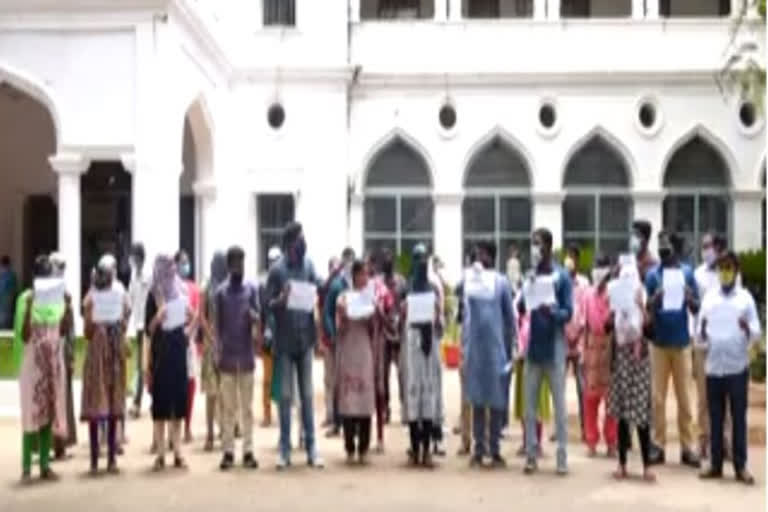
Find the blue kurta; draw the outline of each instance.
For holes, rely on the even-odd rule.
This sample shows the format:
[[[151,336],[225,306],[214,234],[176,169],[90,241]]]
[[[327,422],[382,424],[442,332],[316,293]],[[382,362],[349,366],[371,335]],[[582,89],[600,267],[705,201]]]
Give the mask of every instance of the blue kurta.
[[[506,408],[509,390],[508,372],[511,370],[508,364],[512,356],[511,351],[512,341],[516,333],[511,288],[506,277],[496,273],[494,292],[492,296],[463,296],[462,336],[465,389],[469,402],[474,406],[482,406],[500,410]]]

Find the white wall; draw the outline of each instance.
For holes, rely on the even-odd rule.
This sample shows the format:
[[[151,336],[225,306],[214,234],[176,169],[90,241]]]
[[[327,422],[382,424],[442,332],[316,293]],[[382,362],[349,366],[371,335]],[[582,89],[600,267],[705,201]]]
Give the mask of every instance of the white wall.
[[[719,0],[671,0],[670,11],[670,16],[716,16],[719,12]]]

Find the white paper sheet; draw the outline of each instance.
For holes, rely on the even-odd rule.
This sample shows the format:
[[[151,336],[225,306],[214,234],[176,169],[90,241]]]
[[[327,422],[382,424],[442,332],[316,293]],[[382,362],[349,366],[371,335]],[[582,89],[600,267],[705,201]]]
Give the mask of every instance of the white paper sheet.
[[[295,310],[309,313],[313,312],[316,304],[317,290],[315,285],[305,281],[289,280],[290,290],[286,307],[291,310]]]
[[[635,298],[637,283],[631,276],[623,276],[613,280],[609,284],[608,291],[610,306],[612,311],[623,312],[628,312],[632,310],[636,307]]]
[[[623,268],[623,267],[632,266],[636,267],[636,258],[634,254],[627,253],[619,255],[619,266]]]
[[[672,268],[668,268],[663,271],[662,287],[663,285],[663,311],[675,311],[683,309],[685,297],[685,278],[682,270]]]
[[[538,308],[542,305],[552,305],[556,304],[554,280],[553,276],[537,276],[532,280],[526,281],[524,293],[526,307],[528,311],[532,311]]]
[[[435,315],[435,302],[436,300],[434,292],[425,292],[423,293],[412,293],[407,296],[407,319],[409,324],[424,323],[432,323]]]
[[[176,299],[168,302],[165,304],[166,310],[166,316],[161,327],[165,330],[168,331],[181,327],[186,323],[187,301],[184,296],[181,296]]]
[[[706,331],[708,340],[714,339],[719,340],[737,340],[744,335],[739,325],[739,320],[740,312],[732,303],[724,301],[714,306],[708,311],[706,316],[707,322]]]
[[[36,305],[47,306],[61,304],[64,302],[65,286],[63,279],[59,278],[39,278],[34,280],[34,301]]]
[[[92,308],[92,320],[96,323],[115,323],[121,320],[124,312],[124,295],[117,290],[96,290],[91,292]]]
[[[348,318],[352,320],[359,320],[369,318],[373,315],[375,308],[372,297],[367,289],[361,292],[350,291],[346,293],[346,313]]]
[[[473,268],[465,271],[464,278],[464,292],[466,296],[476,298],[482,298],[489,299],[495,296],[496,277],[494,272],[483,270],[478,270]]]

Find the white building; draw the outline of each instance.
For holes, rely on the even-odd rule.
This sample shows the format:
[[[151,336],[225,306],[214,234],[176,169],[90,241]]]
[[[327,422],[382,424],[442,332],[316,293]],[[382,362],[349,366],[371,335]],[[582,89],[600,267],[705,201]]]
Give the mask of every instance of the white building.
[[[450,275],[458,274],[468,239],[494,236],[503,251],[514,241],[525,255],[532,227],[550,227],[559,247],[573,240],[614,253],[626,246],[630,221],[635,216],[685,232],[691,242],[711,228],[727,234],[737,251],[764,245],[765,124],[755,106],[721,93],[714,78],[728,52],[731,28],[739,0],[0,0],[0,197],[6,213],[0,218],[0,251],[10,254],[17,268],[27,269],[35,253],[57,247],[69,257],[71,289],[75,290],[101,250],[125,251],[130,241],[143,241],[151,254],[184,246],[193,253],[198,276],[205,274],[213,251],[237,242],[245,248],[254,274],[286,220],[295,218],[304,224],[311,253],[319,269],[346,244],[361,249],[386,244],[402,251],[425,239],[445,262]],[[753,12],[738,40],[752,38],[764,53],[764,29]]]

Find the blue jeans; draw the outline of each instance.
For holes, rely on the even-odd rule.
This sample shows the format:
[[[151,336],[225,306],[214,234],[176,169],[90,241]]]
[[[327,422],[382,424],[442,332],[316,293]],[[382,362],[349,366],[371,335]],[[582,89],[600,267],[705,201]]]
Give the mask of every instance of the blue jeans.
[[[724,422],[726,403],[730,404],[733,431],[732,436],[732,453],[734,469],[737,473],[746,469],[747,455],[747,422],[748,390],[749,384],[748,369],[738,374],[719,376],[707,376],[706,381],[710,423],[711,462],[712,468],[718,472],[722,471],[723,459]]]
[[[557,339],[555,342],[554,361],[543,364],[534,363],[529,360],[525,362],[524,376],[525,398],[525,420],[526,424],[525,433],[525,442],[526,454],[529,460],[535,460],[537,456],[536,426],[540,387],[544,375],[548,377],[551,388],[555,411],[555,419],[557,443],[557,467],[565,467],[567,463],[567,439],[568,433],[567,414],[565,398],[565,376],[566,372],[565,345],[562,339]]]
[[[294,368],[298,379],[298,390],[300,399],[301,417],[308,459],[313,461],[316,456],[316,449],[314,427],[314,421],[312,379],[313,349],[309,348],[304,353],[295,355],[284,353],[277,354],[277,360],[276,364],[280,365],[281,393],[279,404],[280,442],[280,451],[282,458],[289,460],[291,448],[290,444],[292,395]]]
[[[474,452],[475,456],[482,457],[486,455],[486,446],[488,446],[492,457],[500,456],[500,439],[504,418],[504,411],[500,409],[487,408],[480,406],[473,406],[472,416],[473,426],[473,432],[475,447]],[[489,437],[488,444],[486,444],[486,425],[489,424]],[[489,421],[486,423],[486,411],[488,411]]]

